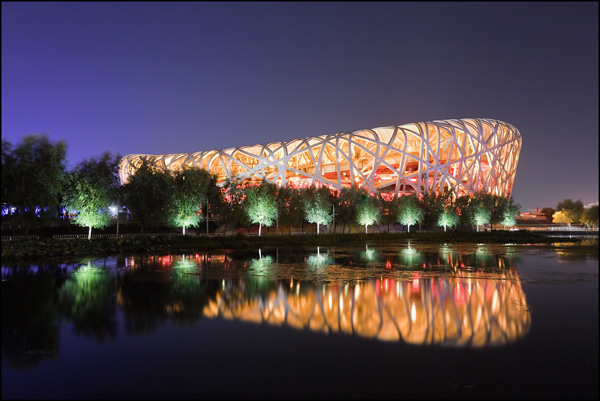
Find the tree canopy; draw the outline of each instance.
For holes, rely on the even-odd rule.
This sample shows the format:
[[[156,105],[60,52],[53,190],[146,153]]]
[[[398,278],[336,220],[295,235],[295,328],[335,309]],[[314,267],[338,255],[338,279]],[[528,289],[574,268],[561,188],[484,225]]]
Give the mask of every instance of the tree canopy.
[[[580,218],[580,222],[585,225],[589,227],[598,227],[599,223],[598,204],[596,204],[584,209]]]
[[[277,192],[278,214],[279,224],[287,225],[288,229],[288,233],[291,233],[291,227],[295,225],[298,226],[303,224],[304,220],[303,200],[302,199],[300,190],[296,188],[291,188],[288,186],[278,188]]]
[[[66,207],[73,210],[76,214],[73,220],[77,225],[88,228],[88,239],[91,239],[92,228],[102,229],[110,225],[111,219],[108,209],[112,202],[116,200],[119,183],[118,174],[118,165],[121,158],[118,154],[114,156],[107,150],[100,157],[82,161],[72,172],[67,174],[64,196],[64,202]]]
[[[365,226],[365,233],[369,232],[368,231],[368,226],[373,224],[379,222],[381,215],[380,209],[379,198],[370,195],[363,190],[363,195],[360,202],[358,204],[356,214],[356,221],[360,224]]]
[[[261,235],[262,225],[269,227],[277,220],[277,202],[276,191],[273,184],[264,180],[263,180],[260,186],[254,186],[246,189],[246,197],[244,201],[249,220],[253,223],[259,223],[259,236]]]
[[[397,214],[398,222],[407,226],[408,228],[408,232],[410,232],[410,226],[422,221],[424,216],[424,212],[419,203],[419,199],[413,194],[409,195],[403,196],[398,199],[398,209]]]
[[[584,210],[583,204],[581,200],[573,201],[570,197],[557,204],[556,210],[562,212],[563,216],[559,215],[562,223],[570,219],[569,228],[571,223],[578,223]]]
[[[332,215],[332,208],[329,201],[330,196],[330,192],[328,188],[324,187],[317,188],[313,186],[314,187],[307,188],[303,190],[305,216],[308,222],[317,224],[317,234],[319,234],[319,225],[327,225],[331,223],[333,218]]]
[[[500,218],[499,223],[503,225],[505,230],[507,226],[514,226],[516,223],[516,217],[519,213],[521,206],[520,204],[514,202],[514,198],[512,196],[508,198],[501,197],[497,197],[502,200],[500,202],[501,208],[499,208],[499,212]]]
[[[14,147],[10,142],[3,139],[2,144],[2,204],[15,208],[9,217],[17,224],[25,225],[26,236],[33,223],[47,221],[53,216],[59,215],[61,193],[63,189],[65,168],[66,144],[63,140],[52,144],[45,133],[44,135],[30,135],[23,138],[21,142]]]
[[[556,210],[550,207],[546,207],[542,209],[541,208],[541,213],[545,215],[548,222],[552,223],[552,217]]]
[[[495,208],[494,199],[490,194],[484,192],[480,192],[470,199],[468,208],[470,209],[471,222],[477,227],[477,231],[479,231],[479,226],[487,224],[491,222],[493,209]]]
[[[183,236],[187,227],[198,227],[199,223],[204,220],[204,216],[200,212],[203,206],[207,204],[208,190],[210,182],[210,176],[207,170],[196,167],[190,167],[186,166],[173,173],[173,194],[171,207],[169,213],[169,225],[176,227],[182,227]]]
[[[172,205],[173,193],[173,183],[172,176],[166,171],[155,167],[143,159],[141,165],[130,178],[124,189],[126,202],[132,214],[132,220],[140,224],[140,230],[143,234],[144,226],[155,227],[167,221],[169,209]]]
[[[447,207],[442,210],[439,214],[437,224],[444,227],[444,233],[447,227],[453,227],[458,224],[459,218],[457,211],[452,207]]]

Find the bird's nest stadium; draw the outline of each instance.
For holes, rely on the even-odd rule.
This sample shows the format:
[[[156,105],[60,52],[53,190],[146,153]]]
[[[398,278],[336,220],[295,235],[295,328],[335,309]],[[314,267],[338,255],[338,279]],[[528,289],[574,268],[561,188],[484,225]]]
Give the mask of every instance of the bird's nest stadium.
[[[373,194],[400,195],[414,193],[454,191],[455,196],[469,195],[482,191],[495,195],[509,196],[512,192],[522,141],[519,131],[509,123],[487,118],[464,118],[414,123],[297,139],[286,142],[274,142],[263,145],[245,146],[225,149],[161,155],[133,154],[125,156],[120,162],[119,171],[121,183],[125,183],[146,158],[153,166],[174,171],[186,166],[198,166],[217,176],[217,183],[222,184],[229,180],[241,183],[260,182],[265,179],[278,185],[291,187],[326,186],[332,189],[351,188],[364,189]]]

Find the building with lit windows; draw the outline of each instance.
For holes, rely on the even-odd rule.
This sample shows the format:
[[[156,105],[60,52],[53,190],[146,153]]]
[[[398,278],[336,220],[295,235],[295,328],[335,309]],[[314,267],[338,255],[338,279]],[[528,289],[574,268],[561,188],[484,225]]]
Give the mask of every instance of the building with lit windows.
[[[522,141],[519,131],[511,124],[487,118],[468,118],[423,122],[361,130],[350,133],[340,133],[266,144],[225,149],[161,155],[132,154],[124,157],[120,163],[120,179],[124,184],[141,164],[144,158],[157,167],[174,171],[185,166],[195,166],[205,169],[222,185],[227,179],[242,183],[259,182],[265,179],[281,186],[300,187],[314,185],[340,189],[346,187],[363,188],[371,193],[396,194],[455,191],[456,195],[461,196],[483,191],[496,195],[507,196],[512,192]]]

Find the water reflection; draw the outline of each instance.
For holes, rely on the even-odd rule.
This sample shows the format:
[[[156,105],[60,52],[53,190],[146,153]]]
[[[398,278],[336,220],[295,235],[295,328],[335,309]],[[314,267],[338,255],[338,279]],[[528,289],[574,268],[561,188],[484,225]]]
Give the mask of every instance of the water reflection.
[[[558,242],[552,244],[554,250],[559,256],[562,261],[584,261],[589,258],[593,258],[598,259],[598,236],[595,237],[588,237],[575,244],[572,242]]]
[[[115,339],[117,330],[114,290],[115,284],[108,271],[88,262],[88,264],[82,266],[67,278],[57,292],[57,305],[61,316],[72,323],[75,332],[90,336],[101,342],[108,338]]]
[[[211,299],[203,311],[206,317],[219,317],[280,326],[284,325],[326,333],[341,333],[387,341],[401,341],[413,344],[435,344],[442,345],[480,347],[501,345],[518,340],[528,332],[531,324],[531,317],[526,305],[526,300],[515,270],[505,272],[491,273],[484,278],[421,277],[419,272],[415,272],[411,280],[378,279],[354,285],[317,286],[292,280],[278,283],[275,288],[266,289],[259,294],[250,295],[247,290],[248,280],[227,280],[215,299]]]
[[[45,359],[53,359],[58,355],[59,334],[64,324],[70,325],[74,334],[100,342],[117,340],[120,330],[134,334],[153,331],[170,321],[179,325],[193,324],[200,319],[220,318],[391,342],[478,348],[509,344],[526,336],[531,326],[531,316],[517,271],[521,256],[517,247],[510,245],[460,244],[383,246],[368,244],[364,248],[316,247],[310,249],[258,250],[247,253],[217,252],[178,255],[111,257],[72,264],[56,264],[2,267],[2,350],[4,360],[15,368],[30,368]],[[555,250],[560,259],[569,258],[570,247],[560,245]]]
[[[312,267],[317,267],[330,265],[335,263],[334,258],[330,256],[328,248],[323,252],[321,252],[321,247],[317,246],[317,254],[311,254],[305,259],[307,264]]]

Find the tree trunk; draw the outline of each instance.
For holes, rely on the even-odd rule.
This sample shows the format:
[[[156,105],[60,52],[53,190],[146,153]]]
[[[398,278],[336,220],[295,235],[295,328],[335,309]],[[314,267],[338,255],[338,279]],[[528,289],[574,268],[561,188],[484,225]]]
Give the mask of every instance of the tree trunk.
[[[89,226],[88,235],[88,240],[92,240],[91,239],[92,226]]]

